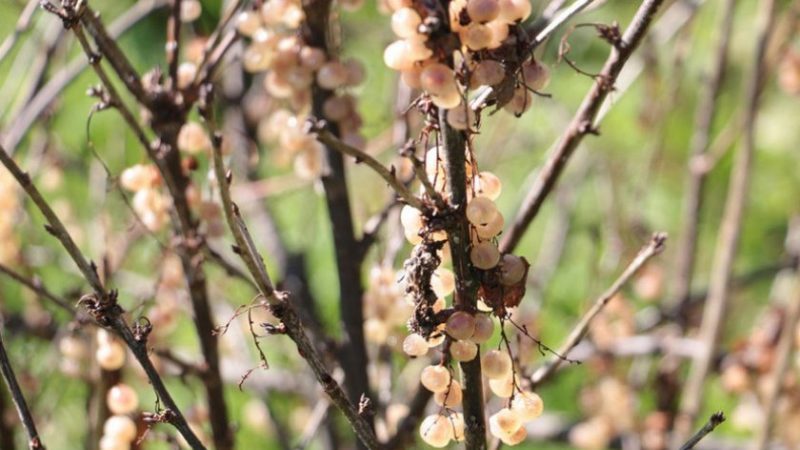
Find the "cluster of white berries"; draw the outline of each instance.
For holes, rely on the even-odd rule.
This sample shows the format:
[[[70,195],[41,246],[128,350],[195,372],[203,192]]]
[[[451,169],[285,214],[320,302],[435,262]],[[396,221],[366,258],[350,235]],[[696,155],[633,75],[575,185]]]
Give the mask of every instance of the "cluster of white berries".
[[[156,167],[152,165],[137,164],[123,170],[119,178],[120,185],[125,189],[134,193],[132,207],[144,225],[151,231],[159,231],[168,220],[168,201],[160,189],[162,180]]]
[[[385,266],[375,266],[370,270],[368,288],[364,295],[365,316],[364,331],[366,340],[377,345],[392,344],[398,341],[396,332],[404,325],[414,306],[406,301],[402,290],[397,282],[397,275],[391,267]]]
[[[0,264],[9,265],[13,264],[17,258],[19,253],[19,244],[13,232],[16,221],[15,215],[19,211],[20,207],[19,199],[17,193],[17,184],[15,180],[8,171],[4,170],[0,172],[0,211],[4,211],[0,216]]]
[[[95,354],[95,358],[99,366],[103,369],[109,371],[113,371],[121,369],[124,365],[126,360],[126,349],[120,340],[110,332],[100,328],[97,333],[97,346]]]
[[[139,405],[139,399],[135,390],[126,384],[121,383],[112,387],[107,393],[106,402],[109,410],[113,415],[106,420],[103,429],[103,435],[100,440],[99,445],[100,450],[129,450],[138,434],[138,429],[136,423],[131,417],[137,410]]]
[[[392,13],[391,26],[398,39],[385,48],[384,61],[388,67],[401,72],[402,79],[408,86],[426,91],[435,105],[448,111],[448,122],[456,129],[467,129],[472,122],[471,112],[463,100],[467,97],[467,91],[482,86],[495,86],[510,81],[514,93],[504,107],[516,115],[522,114],[531,106],[533,99],[531,92],[545,88],[549,78],[549,69],[535,61],[524,63],[519,74],[507,67],[501,47],[514,45],[517,40],[518,24],[531,15],[531,3],[527,0],[456,0],[449,3],[449,17],[439,17],[440,11],[430,8],[422,2],[410,0],[389,0],[388,5]],[[447,61],[456,49],[456,59],[453,66]],[[444,34],[439,28],[444,23],[449,23],[449,28]],[[453,37],[459,43],[453,47]]]
[[[339,59],[328,55],[324,49],[306,44],[298,31],[305,18],[301,3],[297,0],[266,1],[259,11],[247,11],[240,13],[237,23],[239,33],[251,39],[243,55],[243,63],[245,70],[251,73],[264,73],[263,84],[266,91],[272,98],[284,100],[286,107],[274,109],[260,120],[258,128],[259,141],[263,144],[276,144],[274,153],[277,164],[293,162],[294,173],[300,178],[310,180],[319,177],[323,169],[322,145],[304,130],[311,103],[311,92],[314,85],[331,92],[322,107],[323,118],[336,125],[342,141],[359,149],[365,147],[365,140],[359,131],[363,121],[357,110],[356,99],[345,91],[362,83],[365,78],[365,70],[361,63],[354,59]],[[348,2],[349,7],[359,6],[358,2]]]

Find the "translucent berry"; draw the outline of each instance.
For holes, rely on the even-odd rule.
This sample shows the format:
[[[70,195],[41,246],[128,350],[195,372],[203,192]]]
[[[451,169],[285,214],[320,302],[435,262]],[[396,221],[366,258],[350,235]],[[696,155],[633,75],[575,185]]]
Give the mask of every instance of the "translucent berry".
[[[475,230],[479,238],[485,240],[491,239],[493,238],[502,232],[504,225],[504,218],[502,214],[498,212],[491,221],[487,223],[478,225],[475,226]]]
[[[434,271],[434,275],[431,278],[431,287],[435,294],[440,298],[446,297],[454,292],[455,288],[455,277],[453,272],[448,269],[440,267]]]
[[[451,376],[449,371],[446,367],[430,365],[430,366],[425,367],[421,373],[420,380],[423,386],[434,393],[446,391],[451,381]]]
[[[499,0],[499,18],[510,23],[524,20],[528,18],[532,11],[532,6],[530,0]]]
[[[487,241],[483,242],[480,242],[473,245],[470,251],[470,259],[473,265],[478,269],[487,270],[494,268],[500,260],[500,255],[499,251],[494,243]]]
[[[98,346],[95,357],[100,367],[105,370],[110,371],[118,370],[122,368],[125,362],[126,354],[124,347],[118,342],[114,341],[109,343]]]
[[[180,150],[190,154],[194,154],[211,149],[211,142],[204,129],[199,123],[190,121],[183,125],[180,130],[177,140],[177,145]]]
[[[442,448],[448,445],[453,436],[452,428],[447,417],[439,414],[434,414],[426,417],[422,422],[420,426],[420,435],[425,443],[433,447]]]
[[[475,324],[475,318],[473,315],[463,311],[456,311],[447,319],[446,326],[446,333],[452,338],[458,340],[468,339],[473,335]]]
[[[490,315],[486,314],[476,314],[475,319],[475,326],[473,334],[470,340],[477,344],[481,344],[487,342],[492,336],[494,329],[494,322]]]
[[[129,417],[125,415],[114,415],[107,419],[103,426],[104,434],[108,436],[114,436],[124,441],[129,442],[135,439],[137,435],[137,427],[135,422]]]
[[[522,422],[517,413],[508,408],[504,408],[491,416],[489,420],[490,424],[490,432],[496,437],[502,439],[512,436],[522,426]]]
[[[472,361],[477,355],[478,351],[478,347],[472,340],[458,340],[451,343],[450,352],[454,360],[461,362]]]
[[[429,348],[426,339],[418,334],[412,333],[405,338],[402,345],[403,351],[408,355],[414,357],[423,356],[428,353]]]
[[[121,383],[114,386],[108,391],[106,399],[109,409],[112,413],[121,415],[133,413],[138,407],[139,402],[137,393],[129,386]]]
[[[402,38],[415,38],[418,34],[418,28],[422,22],[420,15],[412,8],[408,7],[404,7],[397,10],[392,14],[391,23],[392,29],[396,35]]]
[[[414,62],[411,56],[408,42],[404,40],[398,40],[388,45],[384,51],[383,58],[385,63],[389,68],[400,71],[406,71],[412,69]]]
[[[486,25],[478,23],[473,23],[462,29],[459,34],[462,44],[474,51],[485,49],[491,44],[494,36],[492,30]]]
[[[343,64],[337,61],[333,61],[324,64],[318,71],[316,77],[317,83],[321,88],[332,90],[343,86],[347,83],[348,75],[348,70]]]
[[[457,381],[452,381],[448,389],[442,392],[438,392],[434,394],[434,400],[437,405],[446,407],[447,408],[453,408],[461,405],[462,399],[462,389],[460,385]]]
[[[252,36],[262,25],[260,14],[250,11],[244,11],[239,14],[236,19],[236,23],[237,31],[243,35],[248,36]]]
[[[505,77],[505,68],[499,61],[487,59],[477,63],[471,74],[470,84],[473,88],[484,85],[493,86],[502,82]]]
[[[180,18],[182,22],[190,22],[194,21],[199,18],[202,12],[202,6],[199,0],[182,0],[181,5]]]
[[[487,378],[494,379],[501,379],[511,375],[512,367],[512,362],[508,353],[496,349],[486,352],[482,358],[482,369],[483,373]]]
[[[512,446],[516,445],[524,441],[527,437],[527,429],[522,425],[518,430],[511,435],[505,438],[501,438],[502,442],[507,445]]]
[[[474,197],[467,205],[466,210],[466,214],[468,221],[474,225],[488,224],[498,213],[497,207],[493,201],[485,197]]]
[[[549,70],[546,66],[535,60],[532,60],[522,65],[522,70],[523,78],[527,87],[536,91],[541,91],[547,86],[550,76]]]
[[[536,419],[542,414],[544,406],[542,400],[538,394],[528,391],[524,391],[516,394],[512,402],[511,407],[520,417],[524,421],[528,421]]]
[[[487,198],[493,201],[499,197],[502,191],[502,182],[493,172],[484,171],[479,173],[476,179],[475,184],[476,195]]]
[[[500,280],[503,285],[510,286],[514,285],[522,281],[526,271],[526,264],[520,257],[510,254],[503,255],[501,265]]]
[[[501,11],[501,8],[498,0],[468,0],[466,7],[469,17],[476,22],[482,23],[490,21],[498,17]]]
[[[502,398],[509,398],[512,396],[515,387],[514,380],[509,372],[505,377],[494,379],[490,379],[488,383],[490,389],[495,396]]]

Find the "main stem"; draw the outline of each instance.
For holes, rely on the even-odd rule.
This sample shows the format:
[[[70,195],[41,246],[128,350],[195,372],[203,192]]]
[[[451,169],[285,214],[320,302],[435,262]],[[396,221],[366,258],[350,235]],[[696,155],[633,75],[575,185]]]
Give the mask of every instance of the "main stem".
[[[466,216],[467,193],[466,160],[466,136],[464,132],[453,129],[446,123],[446,110],[439,110],[439,118],[440,134],[446,170],[448,175],[448,190],[452,207],[453,219],[447,230],[456,285],[454,300],[455,308],[472,313],[477,312],[477,296],[478,284],[474,277],[469,257],[469,226]],[[479,353],[473,360],[461,363],[463,395],[463,411],[465,423],[465,449],[470,450],[487,449],[484,409],[483,388]]]

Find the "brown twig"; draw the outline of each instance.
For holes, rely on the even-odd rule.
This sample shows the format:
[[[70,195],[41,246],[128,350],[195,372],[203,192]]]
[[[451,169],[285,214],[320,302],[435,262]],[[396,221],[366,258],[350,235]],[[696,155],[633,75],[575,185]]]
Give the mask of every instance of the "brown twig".
[[[451,252],[452,266],[456,281],[456,289],[453,302],[456,308],[471,313],[477,312],[477,291],[479,283],[473,274],[469,254],[470,235],[469,230],[469,223],[466,217],[467,194],[466,159],[467,134],[450,127],[446,120],[446,110],[442,109],[439,113],[440,142],[447,175],[447,186],[455,220],[447,229],[448,240],[451,244]],[[463,411],[465,426],[465,449],[470,450],[481,450],[487,448],[483,384],[479,353],[473,360],[459,363],[462,371]]]
[[[30,410],[16,378],[7,353],[3,342],[2,333],[0,333],[0,372],[3,377],[24,428],[28,436],[28,445],[31,450],[44,450],[45,448],[40,438]]]
[[[725,415],[721,412],[717,412],[712,414],[704,426],[684,444],[680,448],[680,450],[690,450],[706,436],[714,430],[718,426],[726,420]]]
[[[166,53],[166,59],[168,66],[168,72],[170,84],[173,88],[177,87],[178,80],[177,77],[179,63],[180,45],[181,18],[182,0],[172,0],[171,11],[168,19],[167,26]]]
[[[29,28],[33,14],[38,10],[39,0],[28,0],[28,2],[19,16],[11,34],[6,37],[0,45],[0,63],[6,57],[17,41],[20,35],[25,32]]]
[[[340,386],[328,372],[318,354],[306,335],[304,328],[295,311],[288,293],[276,291],[267,272],[262,259],[256,250],[248,230],[230,196],[230,176],[226,173],[222,159],[220,147],[221,135],[214,136],[214,170],[219,183],[220,195],[228,224],[234,237],[237,252],[244,262],[259,288],[264,301],[271,306],[273,312],[281,321],[286,334],[295,342],[299,353],[309,365],[318,381],[333,403],[347,418],[362,443],[371,449],[381,448],[370,425],[358,412]]]
[[[30,279],[2,264],[0,264],[0,271],[17,282],[23,285],[42,297],[47,299],[59,307],[72,315],[77,314],[75,309],[68,301],[50,292],[37,278]]]
[[[702,200],[706,176],[706,171],[696,169],[698,159],[703,157],[709,145],[711,129],[717,110],[717,99],[722,88],[727,70],[728,49],[732,32],[736,0],[726,0],[723,5],[723,11],[718,29],[717,41],[711,63],[711,69],[705,83],[699,90],[701,97],[696,114],[694,131],[690,143],[689,167],[684,196],[682,222],[682,230],[677,247],[676,265],[677,269],[673,297],[675,304],[684,304],[690,295],[695,263],[698,230]]]
[[[646,0],[641,5],[618,45],[613,48],[609,57],[591,89],[585,97],[582,104],[538,175],[531,189],[525,198],[518,214],[500,242],[500,249],[503,254],[513,251],[541,207],[545,199],[553,189],[571,156],[586,135],[597,133],[595,122],[596,116],[605,98],[614,88],[614,83],[622,69],[645,35],[663,0]]]
[[[732,170],[731,178],[711,271],[709,292],[699,333],[704,344],[700,356],[694,360],[684,387],[681,407],[675,425],[674,442],[680,442],[688,435],[703,403],[704,395],[704,385],[712,364],[714,352],[717,347],[730,297],[730,283],[746,204],[749,181],[755,149],[755,130],[759,107],[762,80],[766,77],[764,58],[768,44],[772,35],[775,12],[775,0],[761,0],[757,25],[757,37],[752,69],[746,84],[746,95],[747,109],[742,147],[736,156]]]
[[[422,202],[409,191],[402,181],[398,179],[393,171],[388,169],[382,164],[370,155],[345,143],[335,136],[322,125],[315,123],[311,125],[310,131],[316,135],[318,141],[328,147],[341,153],[355,158],[357,163],[363,162],[372,169],[387,182],[397,194],[401,198],[409,205],[422,210]]]
[[[642,248],[632,262],[628,265],[624,271],[606,291],[595,301],[593,305],[581,318],[569,334],[554,356],[549,359],[545,364],[535,371],[531,378],[533,386],[538,386],[548,379],[569,355],[570,351],[582,340],[592,321],[603,309],[614,296],[638,271],[647,261],[658,254],[663,250],[666,239],[666,233],[655,233],[648,244]]]

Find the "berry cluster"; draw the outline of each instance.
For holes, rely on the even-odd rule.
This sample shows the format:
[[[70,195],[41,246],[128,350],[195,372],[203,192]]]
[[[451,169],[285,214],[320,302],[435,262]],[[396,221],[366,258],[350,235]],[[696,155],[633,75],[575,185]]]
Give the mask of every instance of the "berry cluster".
[[[533,100],[532,93],[545,88],[549,78],[549,70],[534,59],[524,63],[519,71],[512,69],[527,59],[519,44],[526,38],[519,24],[531,15],[531,3],[526,0],[458,0],[450,2],[446,12],[427,3],[410,0],[392,0],[387,3],[392,13],[391,26],[398,39],[385,48],[384,61],[388,67],[401,72],[402,79],[410,87],[424,90],[436,106],[448,110],[448,123],[456,129],[467,129],[474,120],[465,102],[468,90],[484,86],[494,86],[503,94],[498,97],[498,102],[515,115],[520,115],[529,109]],[[458,58],[453,60],[454,51]]]
[[[109,410],[113,415],[106,420],[103,429],[103,435],[100,441],[99,446],[100,450],[129,450],[138,434],[138,428],[135,421],[130,416],[137,411],[139,404],[139,399],[135,390],[126,384],[121,383],[112,387],[107,393],[106,402]]]
[[[247,11],[240,13],[237,23],[239,33],[249,38],[250,42],[243,55],[243,64],[246,71],[256,74],[263,73],[263,87],[272,99],[284,100],[285,107],[270,106],[271,111],[262,115],[258,127],[258,137],[262,144],[277,144],[273,154],[278,165],[293,162],[294,172],[299,178],[311,180],[320,176],[323,167],[322,146],[315,138],[304,131],[306,119],[310,111],[312,90],[316,88],[331,92],[321,107],[324,118],[336,126],[343,141],[356,148],[364,148],[365,140],[359,131],[362,125],[362,119],[357,111],[355,98],[346,91],[360,84],[365,80],[365,68],[355,59],[342,59],[329,55],[323,48],[307,45],[300,33],[305,17],[301,4],[298,0],[266,1],[259,11]],[[359,6],[358,2],[349,2],[347,6],[351,8]]]

